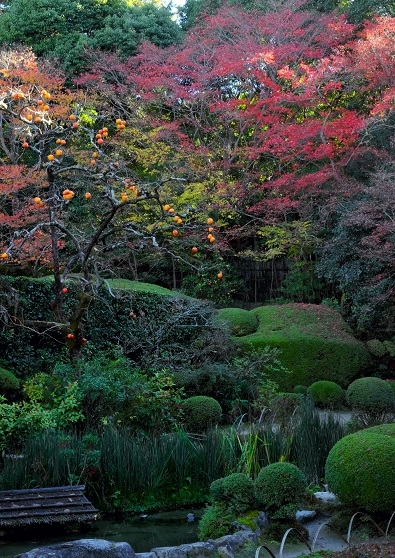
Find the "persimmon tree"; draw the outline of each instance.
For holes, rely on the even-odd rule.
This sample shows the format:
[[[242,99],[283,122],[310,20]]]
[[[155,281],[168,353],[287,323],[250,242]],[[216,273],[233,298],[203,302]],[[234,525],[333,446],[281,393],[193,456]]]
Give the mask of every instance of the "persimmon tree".
[[[185,179],[162,172],[142,176],[129,153],[118,148],[119,137],[128,129],[126,121],[108,108],[106,113],[84,94],[65,89],[62,77],[37,64],[35,57],[25,51],[2,52],[0,77],[1,106],[0,148],[2,163],[0,170],[0,256],[3,273],[29,268],[31,274],[53,274],[54,288],[51,303],[54,321],[24,320],[18,309],[18,293],[9,289],[3,296],[1,313],[3,324],[8,328],[29,327],[42,332],[57,331],[63,335],[71,351],[75,353],[85,341],[82,331],[82,319],[87,308],[92,301],[101,276],[111,276],[113,260],[130,257],[134,244],[161,250],[194,265],[192,251],[177,253],[180,238],[185,230],[195,231],[199,224],[196,219],[184,220],[169,203],[172,190]],[[72,311],[65,311],[64,300],[68,293],[67,282],[71,276],[79,285],[79,298]]]

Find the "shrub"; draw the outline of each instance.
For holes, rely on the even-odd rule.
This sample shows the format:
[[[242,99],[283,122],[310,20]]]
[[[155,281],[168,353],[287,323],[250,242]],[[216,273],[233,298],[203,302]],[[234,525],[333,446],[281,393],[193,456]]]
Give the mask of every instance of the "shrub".
[[[376,423],[384,422],[386,417],[394,411],[394,393],[389,383],[384,380],[374,377],[365,377],[356,380],[349,385],[346,394],[347,401],[352,408],[354,416],[353,418],[365,426]]]
[[[351,331],[342,318],[340,314],[329,308],[321,305],[305,304],[286,304],[282,305],[263,306],[251,311],[259,319],[259,325],[256,332],[242,337],[235,338],[237,342],[246,352],[262,350],[265,346],[275,347],[281,350],[281,360],[283,364],[290,372],[289,374],[273,375],[269,377],[277,382],[282,391],[291,391],[296,384],[309,385],[318,380],[331,380],[344,387],[361,375],[361,373],[370,363],[371,358],[364,344],[353,337]]]
[[[296,385],[293,390],[294,393],[299,394],[305,395],[307,393],[308,387],[304,385]]]
[[[356,510],[371,512],[391,512],[395,507],[395,493],[393,489],[393,469],[395,461],[395,439],[382,433],[368,429],[348,435],[337,442],[329,453],[326,463],[326,479],[330,488],[338,497],[342,504]]]
[[[257,330],[259,323],[258,319],[252,312],[238,308],[223,308],[218,311],[218,321],[224,323],[229,327],[231,335],[238,336],[244,336],[253,333]]]
[[[235,473],[216,480],[210,485],[210,496],[215,503],[223,503],[228,508],[238,514],[247,511],[253,503],[254,499],[254,484],[251,478],[247,475],[243,473]]]
[[[338,408],[344,401],[345,397],[345,393],[342,387],[338,384],[331,381],[322,380],[313,383],[308,389],[307,393],[318,407],[331,408]]]
[[[217,424],[221,418],[222,410],[221,405],[213,398],[205,396],[192,396],[184,401],[182,406],[184,411],[184,423],[187,431],[198,433],[203,432]]]
[[[207,507],[199,523],[198,535],[200,540],[216,539],[232,532],[232,525],[235,521],[236,517],[234,513],[226,508],[223,504],[214,504]]]
[[[0,394],[5,394],[10,391],[17,390],[20,388],[20,383],[18,378],[10,371],[4,368],[0,368]]]
[[[384,357],[387,351],[385,345],[380,340],[376,339],[372,339],[366,342],[366,346],[368,350],[373,356],[378,357]]]
[[[395,356],[395,344],[393,341],[389,340],[385,340],[384,342],[383,340],[383,344],[386,350],[386,351],[391,358],[394,358]]]
[[[261,469],[255,481],[255,492],[257,500],[263,507],[264,511],[270,514],[275,518],[278,513],[277,517],[284,517],[282,510],[286,509],[286,515],[293,515],[297,505],[303,498],[305,494],[307,486],[307,482],[304,473],[296,466],[287,462],[277,462],[269,465]]]

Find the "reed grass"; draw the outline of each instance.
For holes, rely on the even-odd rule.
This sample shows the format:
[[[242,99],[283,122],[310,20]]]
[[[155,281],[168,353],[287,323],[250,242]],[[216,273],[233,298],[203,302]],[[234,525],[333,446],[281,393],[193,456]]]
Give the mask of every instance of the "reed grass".
[[[95,447],[87,449],[86,438],[83,433],[67,433],[51,430],[43,430],[40,434],[27,439],[21,451],[22,457],[9,457],[4,459],[0,479],[0,485],[2,489],[54,486],[82,483],[86,484],[88,493],[99,507],[105,507],[114,501],[114,495],[124,502],[117,507],[132,508],[142,501],[147,502],[173,495],[186,485],[196,492],[207,494],[212,481],[235,472],[245,472],[254,479],[262,467],[278,461],[291,461],[302,469],[310,483],[317,483],[323,478],[326,458],[331,448],[344,434],[344,427],[330,415],[323,419],[307,401],[301,405],[300,411],[285,428],[279,429],[270,424],[264,425],[252,425],[241,428],[215,429],[200,437],[192,437],[181,429],[158,437],[133,436],[126,430],[109,427],[89,438],[94,440]]]
[[[307,399],[301,404],[299,421],[295,427],[294,434],[294,440],[290,458],[305,474],[308,482],[316,484],[320,482],[324,479],[325,469],[325,463],[329,452],[336,442],[345,435],[345,429],[343,424],[330,413],[323,417],[319,413],[314,407],[313,403]]]

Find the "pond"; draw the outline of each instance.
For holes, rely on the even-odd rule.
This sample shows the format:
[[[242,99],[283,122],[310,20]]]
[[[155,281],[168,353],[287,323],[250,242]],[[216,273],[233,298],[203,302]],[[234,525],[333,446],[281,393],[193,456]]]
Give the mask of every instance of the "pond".
[[[24,537],[20,534],[0,539],[0,558],[9,558],[37,547],[55,544],[60,542],[85,538],[99,538],[115,542],[128,542],[136,552],[144,552],[158,546],[174,546],[197,541],[198,521],[203,514],[203,509],[199,508],[146,515],[125,519],[110,517],[103,517],[92,524],[92,528],[83,532],[60,532],[47,526],[30,531]],[[194,514],[195,520],[189,522],[186,516],[190,513]]]

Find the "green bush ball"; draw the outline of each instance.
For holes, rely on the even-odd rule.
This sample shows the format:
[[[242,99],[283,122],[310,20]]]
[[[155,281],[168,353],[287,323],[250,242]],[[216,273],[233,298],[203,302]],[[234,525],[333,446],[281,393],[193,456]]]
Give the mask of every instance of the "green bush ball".
[[[316,406],[326,408],[338,408],[344,401],[345,397],[345,393],[342,387],[335,382],[331,381],[322,380],[313,383],[308,389],[307,393]]]
[[[383,357],[387,354],[387,350],[384,344],[380,340],[376,339],[372,339],[366,342],[366,346],[370,354],[371,354],[376,357]]]
[[[374,414],[379,414],[394,411],[394,393],[389,383],[384,380],[374,377],[364,377],[354,381],[347,387],[346,396],[347,401],[353,410],[363,412]]]
[[[216,480],[210,485],[210,496],[214,502],[221,502],[237,513],[242,513],[248,510],[252,505],[254,501],[254,484],[251,478],[247,475],[243,473],[235,473]]]
[[[255,494],[258,502],[266,512],[272,513],[289,504],[298,504],[303,498],[307,488],[307,481],[303,472],[296,466],[287,462],[278,462],[269,465],[261,469],[255,481]]]
[[[0,394],[4,394],[10,391],[17,390],[20,388],[20,382],[18,378],[10,371],[4,368],[0,368]]]
[[[184,413],[184,424],[187,431],[195,433],[201,433],[217,425],[221,417],[222,409],[218,401],[211,397],[207,396],[192,396],[184,401],[182,406]]]
[[[395,438],[387,435],[378,430],[368,428],[346,436],[337,442],[330,451],[326,462],[325,473],[330,490],[335,493],[343,505],[357,511],[365,511],[369,513],[384,512],[392,512],[395,508],[394,472],[395,458]]]
[[[258,329],[259,322],[256,316],[251,312],[247,310],[239,308],[224,308],[219,310],[218,311],[218,323],[224,323],[229,329],[231,335],[238,336],[242,336],[254,333]]]

